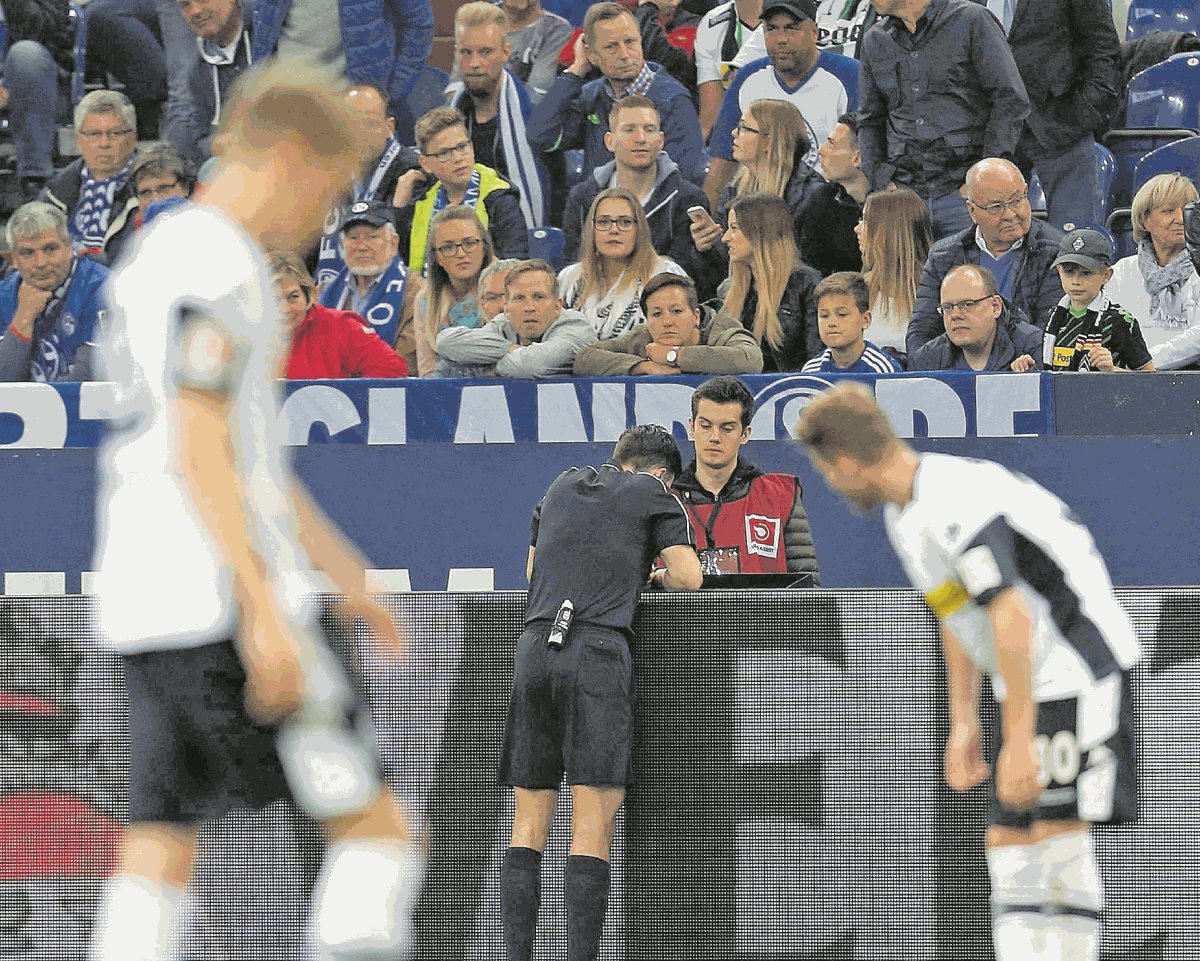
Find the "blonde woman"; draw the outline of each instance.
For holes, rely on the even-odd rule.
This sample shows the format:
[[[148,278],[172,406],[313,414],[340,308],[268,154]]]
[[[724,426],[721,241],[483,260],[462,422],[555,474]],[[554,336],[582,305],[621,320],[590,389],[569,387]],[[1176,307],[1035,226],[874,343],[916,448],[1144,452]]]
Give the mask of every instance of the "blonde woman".
[[[873,193],[866,198],[861,219],[855,230],[863,258],[863,271],[868,283],[872,318],[871,339],[879,348],[889,348],[899,355],[904,355],[907,328],[912,318],[918,285],[933,239],[933,230],[928,210],[919,196],[908,188],[898,188],[892,191]]]
[[[640,300],[645,283],[656,274],[665,272],[683,275],[682,269],[672,260],[659,255],[653,245],[649,228],[640,200],[632,191],[622,187],[612,187],[598,193],[590,208],[585,222],[580,245],[581,261],[563,268],[558,277],[559,291],[565,308],[579,310],[590,321],[600,340],[616,337],[645,322]]]
[[[473,209],[464,205],[454,205],[444,209],[433,218],[430,230],[430,251],[432,256],[428,280],[416,303],[416,340],[418,372],[421,377],[433,376],[437,370],[438,358],[435,345],[438,332],[448,326],[478,328],[484,322],[476,296],[478,282],[482,272],[494,259],[492,240]]]
[[[819,335],[813,293],[821,275],[801,262],[797,251],[791,217],[786,203],[780,197],[764,193],[753,193],[737,198],[730,207],[728,228],[722,238],[729,251],[729,277],[722,310],[743,323],[763,349],[763,373],[799,371],[806,362],[824,349]]]

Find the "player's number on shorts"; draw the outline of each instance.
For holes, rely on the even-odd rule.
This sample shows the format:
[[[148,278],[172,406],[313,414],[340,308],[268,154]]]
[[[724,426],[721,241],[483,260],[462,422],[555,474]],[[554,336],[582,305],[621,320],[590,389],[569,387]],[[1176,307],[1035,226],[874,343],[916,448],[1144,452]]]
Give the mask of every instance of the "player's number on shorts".
[[[1050,737],[1041,734],[1035,739],[1040,760],[1039,783],[1044,787],[1053,781],[1061,785],[1073,784],[1079,773],[1081,765],[1080,751],[1075,735],[1069,731],[1061,731]]]

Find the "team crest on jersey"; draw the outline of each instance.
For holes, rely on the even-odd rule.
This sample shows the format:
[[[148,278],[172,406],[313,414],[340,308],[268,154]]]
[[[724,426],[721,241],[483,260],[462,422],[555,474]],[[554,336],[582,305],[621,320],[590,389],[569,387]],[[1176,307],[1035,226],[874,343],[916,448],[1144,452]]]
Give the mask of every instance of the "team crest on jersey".
[[[773,559],[778,558],[781,522],[779,518],[768,517],[760,515],[748,514],[745,519],[746,540],[748,553]]]

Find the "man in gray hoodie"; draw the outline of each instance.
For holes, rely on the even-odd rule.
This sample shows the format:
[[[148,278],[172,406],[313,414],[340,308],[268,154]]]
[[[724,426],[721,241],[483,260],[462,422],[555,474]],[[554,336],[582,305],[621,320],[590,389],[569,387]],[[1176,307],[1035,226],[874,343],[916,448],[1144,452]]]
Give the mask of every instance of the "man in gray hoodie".
[[[495,376],[530,379],[572,374],[575,356],[584,347],[596,342],[597,336],[588,320],[578,311],[565,309],[557,291],[557,281],[553,266],[542,260],[525,260],[513,267],[505,282],[506,310],[481,328],[447,327],[438,334],[436,344],[439,357],[438,376]]]

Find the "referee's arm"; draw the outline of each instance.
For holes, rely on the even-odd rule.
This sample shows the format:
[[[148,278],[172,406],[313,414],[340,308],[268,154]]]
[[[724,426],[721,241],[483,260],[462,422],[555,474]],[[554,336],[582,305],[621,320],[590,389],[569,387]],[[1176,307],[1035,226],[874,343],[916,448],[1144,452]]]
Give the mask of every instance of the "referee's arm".
[[[662,549],[659,555],[664,564],[664,568],[654,571],[651,580],[663,589],[680,591],[687,590],[697,590],[701,587],[703,576],[698,556],[692,545],[676,545]]]

